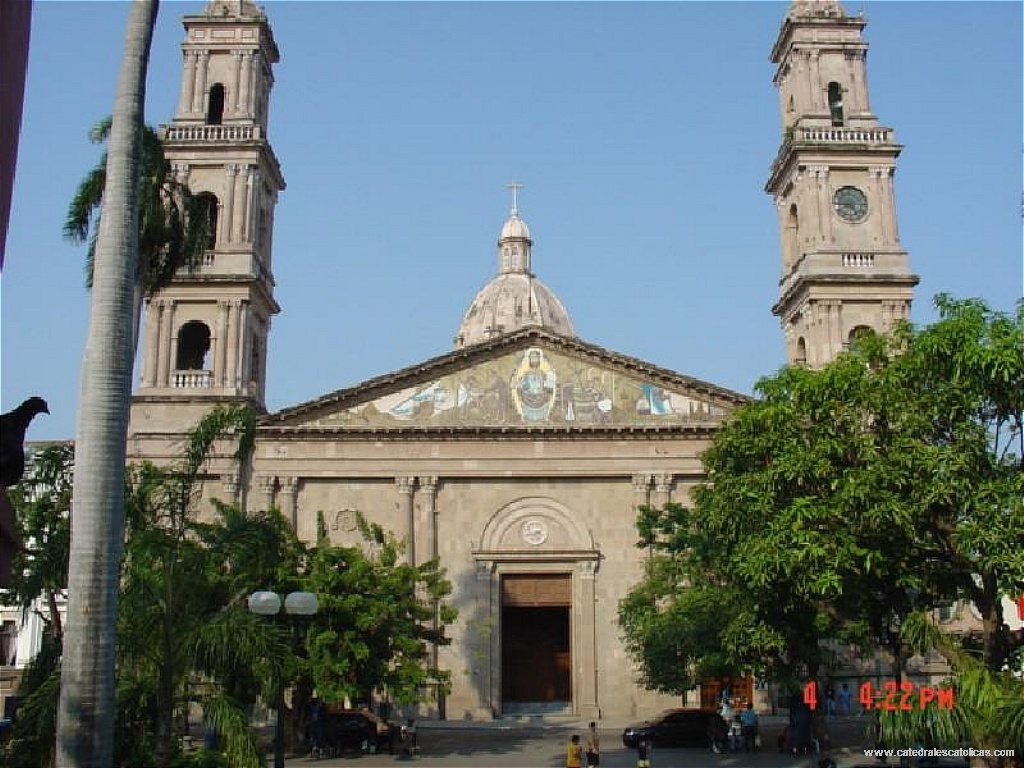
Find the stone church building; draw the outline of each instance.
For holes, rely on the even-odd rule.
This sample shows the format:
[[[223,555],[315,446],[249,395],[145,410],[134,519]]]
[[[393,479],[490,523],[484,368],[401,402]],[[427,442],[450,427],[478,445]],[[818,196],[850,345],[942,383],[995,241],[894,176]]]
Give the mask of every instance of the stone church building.
[[[200,269],[182,275],[148,302],[141,346],[141,378],[131,406],[129,458],[162,461],[173,457],[181,437],[210,406],[247,401],[261,411],[255,457],[246,471],[221,460],[205,481],[205,495],[240,502],[250,509],[280,508],[302,538],[312,539],[320,511],[335,542],[354,543],[356,510],[406,540],[413,563],[438,556],[454,586],[451,602],[460,614],[438,659],[453,676],[450,695],[428,705],[431,717],[484,719],[512,713],[565,712],[583,718],[631,718],[679,702],[641,689],[617,627],[617,604],[642,576],[643,553],[636,548],[635,511],[640,505],[687,501],[690,489],[704,478],[700,457],[722,420],[749,397],[576,337],[568,310],[534,272],[531,233],[515,201],[496,242],[496,275],[469,303],[451,352],[271,414],[265,408],[267,341],[278,306],[274,296],[273,220],[285,176],[268,138],[267,115],[279,52],[267,14],[247,0],[212,0],[201,15],[185,16],[181,91],[177,111],[164,130],[166,153],[178,178],[206,200],[215,218],[216,232]],[[916,279],[898,237],[893,178],[900,145],[870,108],[863,17],[847,15],[837,1],[792,2],[772,51],[784,136],[765,188],[777,204],[781,244],[779,298],[772,311],[780,319],[789,361],[819,366],[836,355],[862,327],[883,330],[908,314]]]

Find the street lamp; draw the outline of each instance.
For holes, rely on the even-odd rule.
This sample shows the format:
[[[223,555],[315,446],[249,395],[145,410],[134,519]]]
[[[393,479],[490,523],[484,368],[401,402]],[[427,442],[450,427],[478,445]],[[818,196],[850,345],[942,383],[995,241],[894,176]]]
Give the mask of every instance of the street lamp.
[[[292,592],[285,597],[283,603],[286,616],[289,621],[307,619],[316,614],[318,609],[318,601],[315,594],[308,592]],[[280,614],[282,606],[282,599],[277,593],[270,591],[257,591],[250,595],[247,601],[250,612],[271,620]],[[279,681],[276,699],[276,717],[274,743],[274,768],[285,768],[284,747],[284,723],[282,715],[284,708],[284,681]]]

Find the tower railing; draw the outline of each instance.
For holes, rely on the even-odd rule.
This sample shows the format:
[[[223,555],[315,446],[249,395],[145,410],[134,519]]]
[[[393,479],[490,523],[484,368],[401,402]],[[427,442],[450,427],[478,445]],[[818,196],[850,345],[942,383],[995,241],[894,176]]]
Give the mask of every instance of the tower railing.
[[[212,371],[208,370],[175,370],[172,375],[172,385],[174,388],[195,389],[207,389],[212,387]]]
[[[165,140],[177,142],[228,142],[253,140],[262,138],[259,125],[228,125],[174,125],[166,126]]]
[[[793,136],[795,141],[822,143],[853,143],[884,144],[890,141],[892,133],[891,129],[883,127],[864,128],[844,127],[826,127],[804,126],[795,128]]]

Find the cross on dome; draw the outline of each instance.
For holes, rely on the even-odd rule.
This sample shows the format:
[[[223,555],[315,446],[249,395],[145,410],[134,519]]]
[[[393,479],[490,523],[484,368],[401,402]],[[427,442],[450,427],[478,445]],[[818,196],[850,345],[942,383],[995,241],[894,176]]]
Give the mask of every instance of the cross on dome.
[[[523,188],[523,184],[516,182],[509,183],[505,186],[512,191],[512,208],[510,212],[511,216],[518,216],[517,195],[519,189]]]

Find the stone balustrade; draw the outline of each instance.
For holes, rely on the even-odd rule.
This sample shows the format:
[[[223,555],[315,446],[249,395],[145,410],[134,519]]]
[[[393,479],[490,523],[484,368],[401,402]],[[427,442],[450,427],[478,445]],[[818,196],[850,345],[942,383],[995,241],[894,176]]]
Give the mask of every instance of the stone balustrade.
[[[869,268],[874,267],[874,254],[868,253],[844,253],[841,255],[843,267],[860,268]]]
[[[192,389],[206,389],[212,387],[212,371],[206,370],[178,370],[173,372],[172,377],[172,385],[175,388]]]
[[[795,137],[796,141],[838,143],[863,143],[880,144],[890,142],[890,129],[882,127],[870,128],[830,127],[811,127],[800,127],[795,130]]]
[[[232,142],[260,139],[260,127],[256,125],[229,125],[171,125],[166,127],[165,141],[184,142]]]

